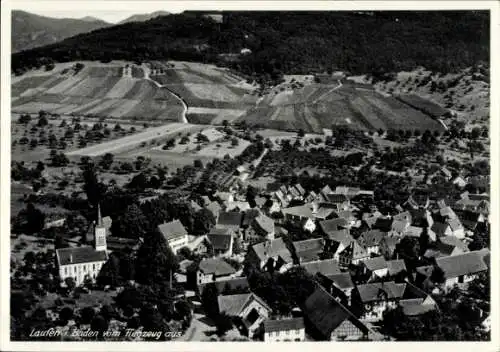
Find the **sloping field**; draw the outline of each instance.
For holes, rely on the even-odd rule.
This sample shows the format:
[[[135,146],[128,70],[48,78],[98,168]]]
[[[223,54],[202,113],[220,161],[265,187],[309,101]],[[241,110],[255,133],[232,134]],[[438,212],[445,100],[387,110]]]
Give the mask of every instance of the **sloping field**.
[[[36,113],[40,110],[62,114],[76,114],[86,116],[121,118],[127,118],[139,120],[157,120],[180,121],[182,116],[183,107],[180,101],[166,89],[158,88],[154,83],[140,78],[144,76],[142,69],[132,66],[132,75],[139,78],[122,77],[122,66],[101,64],[100,66],[93,64],[85,68],[75,75],[62,75],[60,70],[48,72],[42,75],[33,76],[18,80],[12,85],[12,110],[16,112]]]
[[[188,62],[169,62],[169,64],[156,61],[151,63],[157,68],[163,69],[162,74],[151,76],[152,79],[163,85],[169,90],[180,96],[185,101],[189,108],[211,109],[209,111],[197,112],[192,110],[188,112],[187,117],[190,122],[197,123],[220,123],[224,120],[232,121],[242,114],[235,114],[234,110],[245,111],[256,104],[257,97],[251,94],[253,88],[248,85],[242,85],[243,79],[230,72],[227,70],[210,65]],[[171,68],[172,63],[175,68]]]
[[[372,90],[367,87],[363,89],[351,84],[341,86],[337,84],[328,85],[322,84],[312,84],[293,91],[273,92],[261,100],[258,105],[248,110],[248,112],[237,119],[237,121],[245,121],[250,124],[268,128],[291,130],[303,129],[307,131],[320,133],[323,128],[330,128],[335,125],[349,126],[355,129],[368,130],[389,129],[416,130],[443,130],[443,126],[437,121],[425,114],[391,96],[384,96]]]
[[[93,157],[109,153],[124,153],[136,149],[141,143],[150,141],[154,139],[158,141],[164,139],[169,135],[176,134],[182,131],[190,131],[193,127],[193,125],[178,123],[171,123],[160,127],[150,128],[138,133],[120,138],[73,151],[67,153],[68,156],[79,155],[85,155]]]

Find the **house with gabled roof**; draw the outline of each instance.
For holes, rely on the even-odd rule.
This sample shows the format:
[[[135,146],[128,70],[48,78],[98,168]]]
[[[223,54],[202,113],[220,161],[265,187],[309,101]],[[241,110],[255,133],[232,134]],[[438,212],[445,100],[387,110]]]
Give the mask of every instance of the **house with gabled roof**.
[[[337,341],[338,340],[359,340],[369,338],[370,329],[364,324],[346,307],[339,302],[322,287],[318,287],[306,300],[302,309],[305,317],[306,324],[306,328],[311,336],[317,340]]]
[[[301,317],[297,318],[271,319],[264,321],[264,341],[267,342],[292,341],[299,342],[305,340],[305,330],[304,319]]]
[[[390,260],[386,262],[388,272],[387,272],[389,276],[394,276],[406,271],[406,265],[403,259],[396,259],[394,260]]]
[[[275,237],[275,224],[274,220],[270,218],[265,215],[260,213],[258,216],[254,217],[250,223],[250,227],[246,230],[246,239],[262,239],[273,240]]]
[[[364,311],[361,317],[362,320],[377,321],[381,320],[386,309],[395,309],[399,302],[403,297],[407,283],[396,283],[391,281],[389,282],[380,282],[358,285],[356,288],[360,302],[353,302],[353,304],[358,303],[363,305]]]
[[[263,299],[253,293],[244,293],[246,294],[223,295],[218,296],[219,311],[226,314],[234,319],[237,324],[242,326],[250,338],[252,338],[257,329],[261,326],[262,323],[268,319],[272,312],[272,310]]]
[[[297,264],[304,263],[317,260],[319,259],[319,253],[323,252],[324,246],[324,238],[315,238],[299,241],[292,242],[292,246],[294,251],[296,262]]]
[[[336,297],[342,294],[345,296],[348,305],[352,304],[351,303],[351,293],[355,286],[352,280],[351,274],[348,272],[341,272],[328,275],[323,275],[323,277],[327,279],[330,284],[331,293]]]
[[[400,239],[401,238],[395,237],[384,237],[381,241],[379,246],[379,250],[380,254],[384,256],[387,259],[391,259],[394,255],[397,243],[399,243]]]
[[[214,201],[213,202],[209,202],[209,203],[205,205],[205,208],[211,212],[214,217],[216,223],[218,220],[219,214],[221,210],[221,207],[218,202]]]
[[[187,246],[189,237],[188,236],[188,232],[179,220],[175,219],[175,220],[158,225],[158,229],[167,241],[173,252],[175,254],[183,247]]]
[[[237,237],[241,237],[241,229],[243,218],[243,213],[239,211],[231,211],[227,212],[225,211],[220,212],[215,227],[221,229],[229,229],[235,233]]]
[[[402,237],[410,225],[410,222],[409,222],[405,220],[393,220],[392,224],[391,225],[390,235],[393,236],[398,236]]]
[[[311,205],[307,204],[286,208],[282,209],[281,211],[284,217],[288,221],[292,221],[299,222],[304,230],[312,232],[316,229],[315,218],[315,214],[318,209],[313,202]]]
[[[413,298],[403,299],[399,301],[399,305],[402,309],[404,315],[412,317],[419,316],[431,311],[438,310],[437,305],[430,295],[428,295],[424,298]]]
[[[346,210],[348,210],[350,205],[350,201],[348,197],[346,195],[342,194],[331,193],[331,194],[326,195],[326,198],[324,202],[326,205],[331,206],[339,211]]]
[[[361,266],[365,275],[369,275],[369,281],[387,276],[388,272],[388,268],[387,263],[384,257],[380,256],[366,259],[361,262]]]
[[[358,239],[358,241],[361,245],[365,247],[369,254],[380,254],[380,244],[383,238],[387,237],[388,233],[378,230],[368,230],[370,231],[363,232]]]
[[[489,269],[490,251],[487,249],[481,249],[483,250],[473,251],[461,254],[451,256],[436,258],[436,265],[444,271],[445,282],[444,286],[448,289],[452,288],[455,284],[459,284],[469,282],[475,279],[479,273],[487,271]]]
[[[293,257],[282,238],[278,238],[270,241],[265,241],[251,246],[247,254],[247,258],[249,262],[254,264],[257,267],[261,269],[275,270],[280,272],[284,272],[293,266]]]
[[[341,252],[339,254],[339,262],[342,267],[347,267],[352,264],[355,265],[362,261],[370,258],[370,255],[366,249],[366,248],[360,245],[358,241],[354,240]]]
[[[464,210],[466,211],[459,211],[457,215],[465,229],[469,231],[474,231],[478,225],[480,223],[484,223],[486,219],[484,215],[480,213]]]
[[[346,247],[350,245],[352,241],[354,241],[353,237],[350,235],[349,230],[345,229],[335,230],[330,230],[327,224],[322,226],[320,222],[320,226],[322,229],[325,240],[325,244],[324,251],[326,252],[333,253],[333,258],[338,260],[339,255]]]
[[[213,251],[213,255],[217,256],[226,257],[230,257],[233,253],[233,249],[234,245],[235,237],[233,230],[229,228],[216,228],[211,229],[210,233],[206,236],[211,245]]]
[[[225,294],[236,293],[235,290],[239,293],[243,293],[242,291],[250,292],[248,280],[247,277],[235,277],[229,276],[231,277],[221,277],[212,282],[207,283],[198,285],[198,292],[201,297],[205,288],[210,284],[214,285],[219,293],[224,295]]]
[[[229,263],[220,258],[209,258],[207,259],[203,259],[199,264],[198,269],[196,273],[197,278],[196,281],[198,287],[205,284],[233,276],[236,272],[236,269],[232,267]]]
[[[333,259],[328,259],[324,260],[320,260],[312,261],[306,263],[300,264],[307,272],[314,276],[315,275],[320,274],[326,277],[328,277],[335,274],[339,274],[341,272],[337,261]]]
[[[469,251],[468,246],[461,240],[454,236],[443,236],[437,241],[433,248],[429,248],[424,254],[424,257],[429,258],[433,258],[449,256],[461,254]]]

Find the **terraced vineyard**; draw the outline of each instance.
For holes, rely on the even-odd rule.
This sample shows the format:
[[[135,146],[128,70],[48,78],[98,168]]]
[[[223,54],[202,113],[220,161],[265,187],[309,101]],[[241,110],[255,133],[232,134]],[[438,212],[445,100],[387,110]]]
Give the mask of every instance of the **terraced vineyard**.
[[[311,84],[297,90],[273,91],[262,99],[257,106],[249,109],[247,113],[239,117],[236,121],[245,121],[250,124],[268,128],[291,130],[303,129],[307,131],[321,133],[323,128],[330,128],[336,125],[350,126],[355,129],[368,130],[385,130],[392,129],[413,130],[418,129],[423,130],[440,131],[444,129],[443,125],[438,121],[391,96],[385,96],[372,90],[360,87],[350,84],[337,85]]]
[[[180,121],[183,108],[181,103],[166,89],[159,88],[152,82],[142,79],[144,75],[142,68],[133,66],[130,78],[122,76],[122,66],[103,65],[86,67],[75,75],[61,70],[24,78],[12,84],[12,111],[17,112],[35,113],[41,110],[61,114],[75,114],[83,116],[121,118],[133,120],[155,120]]]
[[[195,108],[188,113],[188,119],[193,122],[212,123],[220,123],[224,120],[232,121],[249,108],[255,106],[257,98],[252,92],[254,88],[244,82],[242,78],[238,77],[226,70],[214,66],[188,62],[175,62],[168,65],[162,62],[152,61],[152,66],[161,70],[159,74],[152,75],[151,78],[163,85],[168,89],[182,97],[190,109]],[[240,114],[234,114],[233,110],[240,110]]]

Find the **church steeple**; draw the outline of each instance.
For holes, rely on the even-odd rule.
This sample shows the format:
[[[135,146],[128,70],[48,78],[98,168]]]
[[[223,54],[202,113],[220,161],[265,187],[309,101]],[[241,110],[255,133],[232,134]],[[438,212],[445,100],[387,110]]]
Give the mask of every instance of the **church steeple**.
[[[97,207],[97,223],[95,224],[94,233],[94,244],[95,250],[100,251],[107,251],[106,235],[106,228],[103,223],[100,208],[100,204],[98,204]]]

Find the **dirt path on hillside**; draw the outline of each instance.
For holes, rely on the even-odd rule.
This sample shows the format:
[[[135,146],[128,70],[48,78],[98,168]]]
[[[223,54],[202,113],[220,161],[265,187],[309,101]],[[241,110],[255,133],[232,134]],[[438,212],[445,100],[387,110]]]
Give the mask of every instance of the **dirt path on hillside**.
[[[143,70],[144,74],[144,79],[148,80],[152,82],[159,88],[163,88],[167,90],[180,101],[183,106],[183,110],[181,118],[183,123],[189,123],[186,116],[187,111],[188,107],[186,103],[183,98],[163,85],[158,82],[154,80],[150,77],[150,71],[148,67],[140,66]]]
[[[342,87],[343,85],[341,81],[339,79],[338,81],[338,86],[335,87],[324,93],[313,101],[312,104],[313,104],[324,98],[326,96],[336,90]]]

